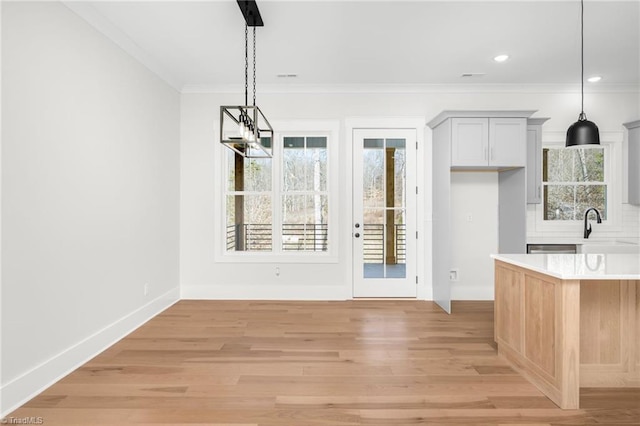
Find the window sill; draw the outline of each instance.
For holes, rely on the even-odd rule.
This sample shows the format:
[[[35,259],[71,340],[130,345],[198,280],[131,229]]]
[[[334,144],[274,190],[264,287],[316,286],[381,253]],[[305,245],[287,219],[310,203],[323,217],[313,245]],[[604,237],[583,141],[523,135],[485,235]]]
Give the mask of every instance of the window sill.
[[[282,263],[313,264],[335,264],[339,263],[339,256],[325,253],[320,254],[310,253],[300,253],[294,254],[286,253],[265,253],[245,252],[243,253],[226,253],[215,256],[215,263]]]

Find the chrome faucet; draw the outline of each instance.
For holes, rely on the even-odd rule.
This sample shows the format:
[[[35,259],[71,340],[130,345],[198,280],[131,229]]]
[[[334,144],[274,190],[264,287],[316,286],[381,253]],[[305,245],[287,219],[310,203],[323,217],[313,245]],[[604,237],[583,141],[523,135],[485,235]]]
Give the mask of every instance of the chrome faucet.
[[[590,223],[588,223],[588,216],[589,212],[594,211],[595,211],[596,215],[596,219],[597,223],[602,223],[602,221],[600,213],[596,208],[592,207],[586,210],[584,216],[584,238],[587,239],[591,233],[592,232],[592,228]]]

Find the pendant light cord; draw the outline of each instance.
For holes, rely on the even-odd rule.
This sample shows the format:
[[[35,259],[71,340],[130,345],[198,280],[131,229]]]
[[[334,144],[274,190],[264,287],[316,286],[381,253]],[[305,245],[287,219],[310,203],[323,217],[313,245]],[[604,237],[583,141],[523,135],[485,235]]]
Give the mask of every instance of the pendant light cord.
[[[581,120],[586,120],[586,116],[584,112],[584,0],[581,0],[581,112],[579,118]]]

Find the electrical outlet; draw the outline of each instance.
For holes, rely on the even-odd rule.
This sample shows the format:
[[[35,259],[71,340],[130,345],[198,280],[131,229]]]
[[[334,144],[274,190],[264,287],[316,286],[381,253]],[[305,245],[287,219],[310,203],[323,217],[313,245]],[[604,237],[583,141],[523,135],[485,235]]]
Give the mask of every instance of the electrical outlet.
[[[278,277],[280,276],[280,269],[281,268],[277,267],[275,269],[275,276]]]
[[[458,269],[451,269],[449,273],[449,280],[453,282],[458,281],[459,273]]]
[[[148,296],[149,290],[149,284],[147,283],[145,283],[143,287],[143,290],[144,296]]]

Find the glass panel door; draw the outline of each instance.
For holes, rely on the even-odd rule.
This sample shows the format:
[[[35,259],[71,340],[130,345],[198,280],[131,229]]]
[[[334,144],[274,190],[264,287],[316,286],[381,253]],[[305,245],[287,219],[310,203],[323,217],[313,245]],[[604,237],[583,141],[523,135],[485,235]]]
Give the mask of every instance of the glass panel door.
[[[354,257],[354,297],[416,297],[415,258],[415,163],[416,159],[415,150],[416,130],[380,129],[355,129],[354,134],[354,215],[353,219]]]

